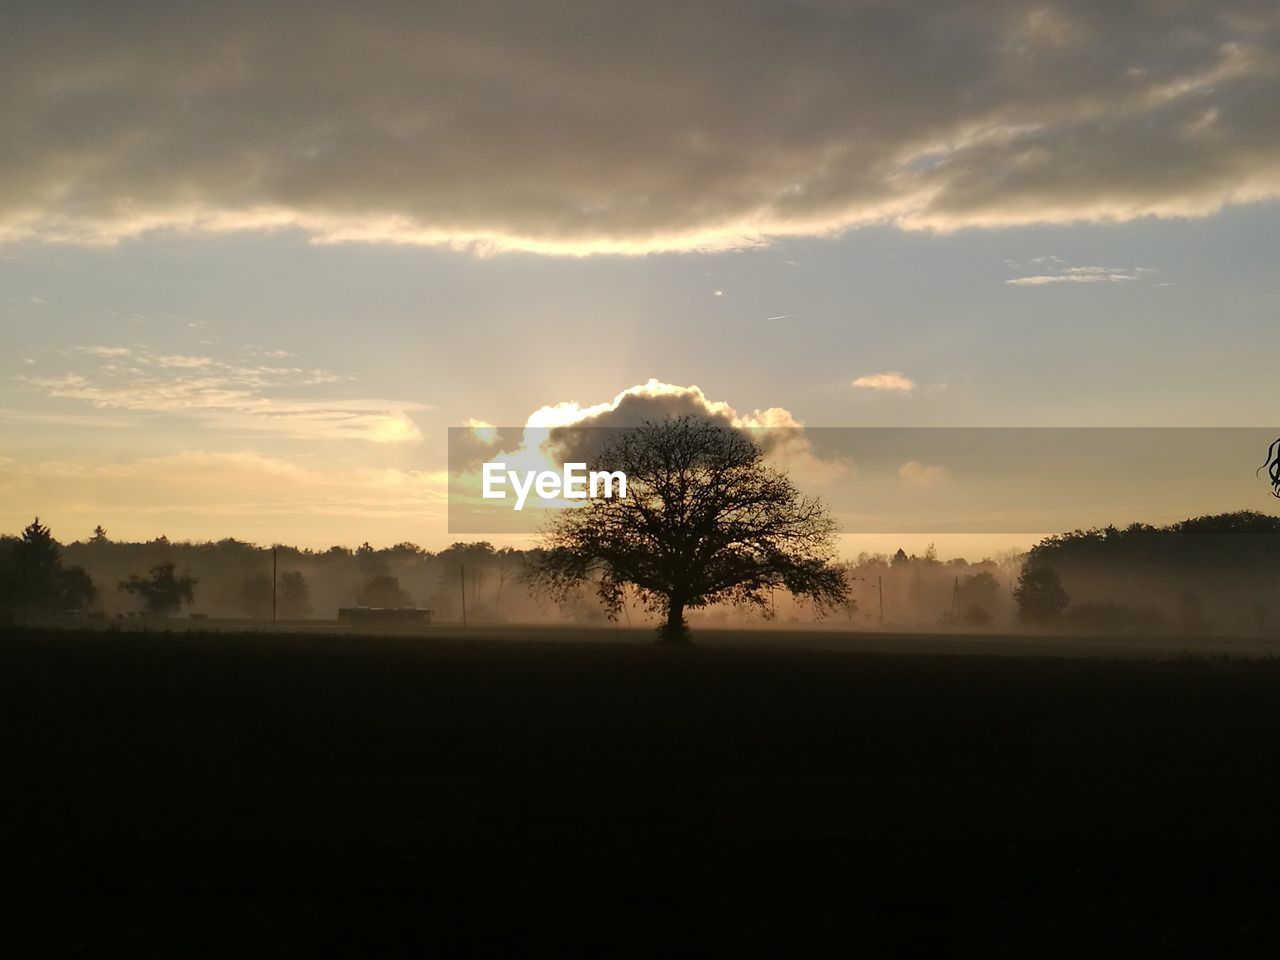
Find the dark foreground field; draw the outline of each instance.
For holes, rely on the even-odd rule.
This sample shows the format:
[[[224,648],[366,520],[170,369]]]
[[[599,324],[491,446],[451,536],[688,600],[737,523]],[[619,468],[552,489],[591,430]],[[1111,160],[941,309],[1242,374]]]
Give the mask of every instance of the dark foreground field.
[[[411,930],[423,947],[449,952],[496,946],[518,953],[531,928],[600,947],[649,946],[669,955],[828,936],[869,956],[918,943],[992,955],[1030,956],[1026,943],[1066,947],[1083,956],[1181,955],[1191,937],[1220,956],[1240,955],[1272,931],[1280,892],[1280,660],[1149,660],[870,653],[717,643],[685,651],[636,642],[516,642],[296,635],[5,631],[0,637],[0,729],[5,899],[29,898],[27,917],[89,950],[101,933],[144,932],[160,946],[197,929],[206,945],[226,936],[275,955],[345,946],[349,955],[375,955],[403,930],[403,909],[453,912],[453,922],[424,919]]]

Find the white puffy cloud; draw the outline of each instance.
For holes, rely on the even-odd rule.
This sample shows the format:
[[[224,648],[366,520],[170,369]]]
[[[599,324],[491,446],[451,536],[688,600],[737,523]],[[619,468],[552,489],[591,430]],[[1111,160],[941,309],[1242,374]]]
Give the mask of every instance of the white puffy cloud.
[[[802,422],[782,406],[741,413],[725,401],[710,400],[698,385],[683,386],[652,379],[621,391],[610,400],[584,405],[572,400],[542,407],[530,414],[519,442],[506,431],[493,432],[487,423],[485,437],[496,438],[481,448],[471,437],[477,433],[476,420],[469,421],[469,435],[450,437],[451,470],[463,471],[475,468],[483,460],[506,454],[505,460],[535,457],[546,460],[539,468],[566,462],[590,462],[600,445],[608,441],[610,429],[635,427],[644,423],[685,416],[702,418],[750,433],[774,462],[786,468],[801,483],[824,484],[853,475],[856,466],[846,457],[822,457],[816,454]]]
[[[1224,205],[1280,196],[1280,9],[1271,1],[1057,0],[1031,5],[1013,0],[863,2],[722,0],[703,3],[570,0],[552,5],[500,0],[453,5],[385,3],[74,4],[50,0],[7,10],[0,38],[0,238],[100,243],[168,227],[219,230],[300,228],[320,242],[371,241],[583,254],[734,247],[788,235],[817,235],[882,221],[926,229],[1208,214]]]
[[[684,386],[670,384],[651,378],[645,383],[628,388],[615,395],[613,399],[584,407],[574,400],[541,407],[527,418],[527,426],[540,428],[579,427],[635,427],[646,421],[689,415],[719,419],[730,425],[745,425],[731,406],[721,401],[710,401],[698,385]],[[765,414],[757,410],[750,417],[764,418]]]

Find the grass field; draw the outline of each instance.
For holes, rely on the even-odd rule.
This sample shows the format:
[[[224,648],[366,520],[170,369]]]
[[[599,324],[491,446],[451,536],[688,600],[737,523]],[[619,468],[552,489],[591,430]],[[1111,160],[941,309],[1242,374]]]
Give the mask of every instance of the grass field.
[[[1175,949],[1190,925],[1209,924],[1229,947],[1268,927],[1279,891],[1280,661],[1268,658],[1192,658],[1061,656],[1060,639],[862,637],[702,634],[695,649],[654,648],[647,630],[551,635],[548,629],[431,636],[5,630],[0,637],[5,875],[8,896],[76,896],[144,904],[158,898],[289,898],[295,930],[319,930],[326,918],[315,897],[421,898],[435,904],[538,903],[558,917],[585,890],[621,902],[659,899],[716,943],[759,942],[785,928],[832,929],[867,950],[929,934],[973,943],[1010,928],[1045,937],[1103,916],[1125,920],[1105,946],[1135,942]],[[484,925],[451,934],[465,944],[493,933]],[[613,927],[619,942],[643,936],[643,930]]]

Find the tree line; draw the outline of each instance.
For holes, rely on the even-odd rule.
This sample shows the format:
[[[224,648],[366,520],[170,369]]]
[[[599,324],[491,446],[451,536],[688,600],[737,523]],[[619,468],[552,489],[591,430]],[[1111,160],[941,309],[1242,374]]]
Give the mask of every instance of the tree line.
[[[207,542],[174,542],[163,536],[145,542],[114,541],[100,524],[88,538],[63,544],[37,518],[17,536],[0,536],[0,618],[21,619],[81,616],[171,616],[190,613],[216,618],[271,619],[273,603],[279,619],[333,618],[342,606],[428,607],[445,620],[458,618],[465,594],[469,617],[496,620],[535,615],[530,596],[516,585],[526,552],[480,543],[460,543],[433,553],[407,541],[379,550],[366,543],[353,549],[341,545],[322,550],[262,546],[230,538]]]
[[[1198,517],[1167,525],[1134,524],[1078,530],[1045,538],[1028,553],[1015,593],[1022,622],[1042,628],[1070,629],[1082,632],[1207,634],[1212,632],[1270,635],[1277,631],[1276,605],[1280,586],[1280,517],[1247,510]]]
[[[258,546],[231,539],[205,544],[114,543],[100,525],[88,540],[61,547],[38,518],[17,537],[0,538],[0,616],[50,616],[93,608],[103,614],[169,616],[188,607],[206,616],[332,617],[340,606],[428,607],[442,620],[456,620],[465,609],[473,620],[632,620],[633,612],[656,621],[662,642],[688,642],[689,614],[708,619],[776,620],[780,603],[792,620],[840,616],[886,626],[996,628],[1013,621],[1037,628],[1113,632],[1160,632],[1173,623],[1184,633],[1205,633],[1219,625],[1236,632],[1271,629],[1271,603],[1280,570],[1280,518],[1248,511],[1202,517],[1163,527],[1138,524],[1073,532],[1045,538],[1024,557],[941,563],[931,547],[922,557],[861,555],[851,562],[836,559],[837,523],[820,500],[804,496],[749,434],[717,421],[686,416],[648,422],[613,435],[594,455],[591,469],[621,469],[628,475],[628,497],[596,500],[551,515],[535,549],[495,548],[491,543],[457,543],[435,554],[407,541],[386,549],[333,547],[325,552]]]
[[[821,613],[829,623],[864,629],[1038,629],[1111,634],[1203,633],[1270,634],[1280,630],[1280,518],[1248,511],[1198,518],[1163,527],[1140,524],[1075,531],[1045,538],[1024,555],[1011,553],[975,562],[939,559],[932,547],[922,554],[865,552],[837,564],[848,587],[845,601]],[[272,608],[272,548],[229,539],[206,543],[113,541],[101,527],[85,540],[61,544],[38,518],[16,536],[0,536],[0,620],[78,616],[171,616],[191,612],[216,617],[269,620]],[[590,584],[555,600],[532,588],[526,573],[539,551],[463,542],[434,553],[407,542],[388,547],[277,548],[276,608],[280,619],[334,618],[339,606],[427,606],[443,622],[460,620],[463,595],[470,621],[485,622],[554,620],[589,624],[608,622]],[[785,626],[815,623],[820,612],[783,588],[762,593],[763,608],[747,616],[727,604],[703,610],[698,622],[719,627],[771,621]],[[628,592],[622,622],[657,622]]]

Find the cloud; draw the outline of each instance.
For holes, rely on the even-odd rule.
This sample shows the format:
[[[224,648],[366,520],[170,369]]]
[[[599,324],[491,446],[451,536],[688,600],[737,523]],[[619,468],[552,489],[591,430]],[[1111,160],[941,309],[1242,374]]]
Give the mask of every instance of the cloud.
[[[880,392],[894,392],[907,393],[911,392],[916,388],[916,384],[910,379],[900,372],[891,371],[881,373],[871,374],[860,376],[850,382],[853,387]]]
[[[12,423],[20,422],[50,425],[81,427],[96,429],[110,429],[129,428],[136,425],[127,420],[105,417],[100,415],[55,413],[0,407],[0,418]]]
[[[493,446],[499,438],[497,425],[475,418],[468,418],[464,424],[470,431],[472,436],[477,443],[486,446]]]
[[[527,421],[527,426],[552,428],[572,426],[583,427],[635,427],[648,420],[691,415],[720,420],[732,426],[739,419],[736,411],[725,402],[709,400],[698,385],[683,386],[666,383],[652,378],[645,383],[628,388],[620,392],[611,400],[584,407],[572,401],[542,407],[532,413]]]
[[[1139,274],[1150,271],[1146,268],[1123,268],[1100,266],[1072,266],[1060,268],[1056,273],[1032,275],[1006,280],[1005,285],[1026,286],[1038,286],[1065,283],[1123,283],[1137,280]],[[1057,258],[1035,258],[1032,262],[1051,262],[1062,263]]]
[[[0,239],[103,244],[161,229],[231,230],[302,229],[318,242],[380,242],[574,254],[729,248],[886,222],[913,230],[1199,215],[1279,195],[1280,9],[1259,0],[1227,0],[1206,4],[1072,0],[1034,6],[1008,0],[939,5],[923,0],[889,4],[720,0],[696,4],[571,0],[550,6],[498,0],[459,5],[174,4],[82,5],[69,17],[55,1],[11,13],[0,41],[0,115],[5,117],[4,179],[0,182]]]
[[[379,442],[420,441],[421,433],[409,412],[427,409],[423,404],[402,401],[324,396],[317,398],[296,395],[316,387],[345,383],[350,379],[322,369],[228,362],[209,357],[157,353],[143,346],[129,347],[84,346],[78,352],[102,361],[92,369],[49,376],[20,376],[19,381],[54,398],[80,400],[97,408],[193,417],[212,428],[316,439],[349,439]]]
[[[856,465],[846,457],[825,458],[816,454],[802,422],[788,410],[778,406],[741,413],[724,401],[710,400],[698,385],[683,386],[652,379],[623,390],[610,400],[584,406],[574,400],[541,407],[529,416],[520,441],[501,431],[492,445],[480,451],[469,436],[450,436],[451,469],[467,471],[483,460],[504,455],[527,456],[536,450],[549,461],[540,468],[566,462],[591,462],[601,445],[611,437],[609,431],[688,415],[748,432],[772,461],[788,470],[800,484],[824,484],[853,475]],[[470,434],[477,434],[477,422],[493,438],[492,428],[483,422],[469,421]]]
[[[922,487],[933,487],[943,483],[950,479],[951,475],[949,470],[945,467],[940,465],[927,465],[917,460],[911,460],[903,463],[898,469],[897,473],[900,479],[913,486]]]

